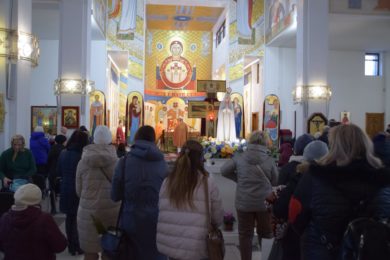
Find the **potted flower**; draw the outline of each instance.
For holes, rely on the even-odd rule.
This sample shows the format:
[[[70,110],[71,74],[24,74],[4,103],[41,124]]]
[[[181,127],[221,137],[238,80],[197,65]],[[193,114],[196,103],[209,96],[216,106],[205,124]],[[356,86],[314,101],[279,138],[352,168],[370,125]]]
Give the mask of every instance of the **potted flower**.
[[[233,225],[236,220],[233,214],[234,213],[228,212],[227,211],[224,215],[223,222],[224,220],[224,230],[228,231],[232,231],[233,229]]]

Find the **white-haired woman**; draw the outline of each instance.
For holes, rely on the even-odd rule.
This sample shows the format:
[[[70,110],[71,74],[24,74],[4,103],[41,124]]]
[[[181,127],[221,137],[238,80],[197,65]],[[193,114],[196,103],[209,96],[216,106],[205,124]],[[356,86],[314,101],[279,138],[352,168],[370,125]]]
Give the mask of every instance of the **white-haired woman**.
[[[294,229],[300,234],[305,233],[302,242],[302,259],[324,260],[341,259],[341,249],[343,235],[349,221],[356,218],[358,214],[370,212],[369,217],[383,217],[387,218],[390,214],[390,171],[383,168],[382,162],[374,156],[372,143],[365,133],[356,125],[351,124],[336,126],[330,130],[329,137],[330,150],[328,154],[319,160],[317,164],[310,166],[308,173],[303,175],[290,201],[289,212],[289,221]],[[376,256],[369,259],[388,259],[388,255],[383,258]],[[355,210],[359,208],[359,213]]]
[[[120,204],[113,202],[110,197],[112,179],[117,159],[116,150],[112,144],[112,137],[109,128],[105,126],[97,126],[94,132],[94,143],[87,146],[83,149],[82,157],[78,165],[76,175],[76,191],[80,199],[77,215],[77,221],[79,236],[80,246],[84,251],[84,260],[90,260],[99,259],[99,252],[101,252],[100,242],[100,238],[93,223],[92,216],[101,221],[105,227],[111,226],[115,226],[119,210]]]
[[[250,136],[247,150],[244,152],[235,156],[224,164],[221,170],[222,175],[237,182],[235,205],[237,210],[240,251],[242,260],[250,260],[252,256],[252,242],[255,226],[258,237],[261,246],[261,238],[269,238],[273,237],[272,227],[270,221],[271,217],[265,206],[264,201],[267,196],[272,192],[272,186],[277,185],[278,172],[274,159],[268,155],[268,150],[266,146],[266,139],[262,131],[255,131]]]

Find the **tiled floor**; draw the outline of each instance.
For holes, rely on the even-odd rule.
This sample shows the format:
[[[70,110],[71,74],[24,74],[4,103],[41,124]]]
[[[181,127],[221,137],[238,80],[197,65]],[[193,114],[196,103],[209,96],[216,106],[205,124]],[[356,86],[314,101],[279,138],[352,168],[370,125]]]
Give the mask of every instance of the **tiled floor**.
[[[220,175],[219,170],[221,162],[219,161],[215,161],[215,164],[211,166],[206,166],[206,168],[212,175],[219,188],[220,192],[223,202],[223,206],[226,211],[230,211],[235,214],[234,200],[235,192],[235,183],[225,178]],[[233,231],[229,232],[224,232],[225,243],[226,247],[226,253],[225,260],[240,260],[240,256],[238,246],[238,242],[237,223],[235,223]],[[262,244],[262,252],[258,251],[258,246],[254,244],[253,256],[253,260],[267,259],[272,245],[272,240],[268,239],[263,239]],[[83,256],[70,256],[66,249],[64,252],[58,255],[57,259],[62,260],[68,260],[83,259]],[[64,225],[65,216],[61,214],[54,216],[61,229],[64,233]],[[49,205],[44,205],[43,204],[44,208]],[[49,203],[45,201],[44,203]]]

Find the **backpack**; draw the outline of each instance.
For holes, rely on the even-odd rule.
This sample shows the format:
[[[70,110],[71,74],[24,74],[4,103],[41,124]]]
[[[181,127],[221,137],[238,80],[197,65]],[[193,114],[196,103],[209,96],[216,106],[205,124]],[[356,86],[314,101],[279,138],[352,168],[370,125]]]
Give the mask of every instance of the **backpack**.
[[[377,219],[366,217],[353,219],[348,225],[343,238],[341,252],[343,260],[369,260],[373,259],[378,260],[390,259],[390,219]]]

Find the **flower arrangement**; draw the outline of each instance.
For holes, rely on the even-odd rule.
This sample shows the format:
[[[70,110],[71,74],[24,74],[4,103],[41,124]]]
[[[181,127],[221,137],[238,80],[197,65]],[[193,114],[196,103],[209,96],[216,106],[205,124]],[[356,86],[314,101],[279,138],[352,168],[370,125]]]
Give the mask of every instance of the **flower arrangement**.
[[[216,141],[216,139],[209,137],[210,138],[204,137],[201,141],[202,146],[203,146],[204,153],[204,157],[207,161],[207,159],[216,158],[229,158],[233,157],[236,152],[241,152],[246,150],[247,143],[246,143],[245,139],[244,139],[240,141],[239,140],[235,142],[222,142]]]
[[[226,212],[224,215],[223,220],[225,225],[233,224],[236,220],[232,212]]]

